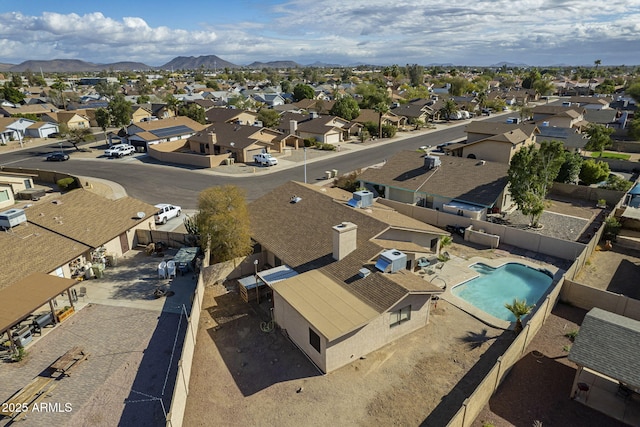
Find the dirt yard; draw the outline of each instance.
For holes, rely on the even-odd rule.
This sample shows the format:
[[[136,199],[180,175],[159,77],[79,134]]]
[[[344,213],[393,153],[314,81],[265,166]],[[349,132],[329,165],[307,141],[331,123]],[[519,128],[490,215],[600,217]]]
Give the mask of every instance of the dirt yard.
[[[613,249],[608,251],[600,250],[596,250],[589,259],[587,264],[575,278],[577,282],[600,289],[607,290],[611,292],[623,294],[631,298],[640,299],[640,288],[638,285],[637,279],[640,274],[640,252],[620,247],[614,243]]]
[[[229,293],[221,284],[207,289],[199,329],[184,425],[194,426],[219,425],[278,425],[282,426],[317,425],[445,425],[511,341],[512,333],[490,328],[444,301],[439,301],[432,313],[431,324],[387,346],[328,375],[321,375],[297,348],[279,332],[261,332],[260,324],[269,318],[253,306],[245,304],[234,291]]]

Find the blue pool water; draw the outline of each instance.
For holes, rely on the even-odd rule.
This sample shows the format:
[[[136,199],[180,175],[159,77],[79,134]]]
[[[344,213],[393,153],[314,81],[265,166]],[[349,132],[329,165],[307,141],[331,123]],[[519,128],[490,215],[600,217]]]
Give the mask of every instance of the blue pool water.
[[[497,318],[508,321],[515,321],[515,318],[510,311],[505,308],[505,303],[512,303],[515,297],[519,300],[525,299],[528,304],[537,304],[552,282],[552,277],[540,271],[522,264],[514,263],[508,263],[495,269],[485,264],[479,263],[469,267],[481,274],[480,276],[452,288],[452,294]]]

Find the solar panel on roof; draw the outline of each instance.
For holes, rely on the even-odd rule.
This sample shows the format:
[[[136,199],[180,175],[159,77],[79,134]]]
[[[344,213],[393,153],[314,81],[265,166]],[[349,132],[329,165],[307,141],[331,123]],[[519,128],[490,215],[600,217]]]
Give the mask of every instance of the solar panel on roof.
[[[156,136],[161,138],[166,137],[173,135],[178,135],[193,132],[193,130],[187,126],[183,125],[179,125],[150,131],[152,133]]]

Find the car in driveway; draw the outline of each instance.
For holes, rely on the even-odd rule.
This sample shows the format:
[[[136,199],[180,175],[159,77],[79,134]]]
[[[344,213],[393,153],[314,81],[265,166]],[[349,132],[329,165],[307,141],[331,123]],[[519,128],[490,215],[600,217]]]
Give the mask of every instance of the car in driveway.
[[[157,224],[166,224],[167,221],[173,218],[181,216],[181,207],[169,204],[158,204],[154,206],[158,209],[158,210],[154,216],[155,222]]]
[[[114,157],[118,158],[122,157],[126,155],[132,155],[135,151],[135,147],[129,144],[117,144],[110,147],[109,149],[105,150],[104,154],[109,157]]]
[[[69,160],[70,156],[62,152],[55,152],[57,153],[52,153],[46,156],[46,161],[64,161]]]

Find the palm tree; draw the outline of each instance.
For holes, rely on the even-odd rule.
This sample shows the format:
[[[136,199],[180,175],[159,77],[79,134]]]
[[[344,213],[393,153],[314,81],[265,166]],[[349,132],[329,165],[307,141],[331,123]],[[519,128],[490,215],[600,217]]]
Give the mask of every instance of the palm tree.
[[[447,99],[444,104],[444,105],[441,110],[441,114],[445,115],[447,120],[448,121],[449,121],[452,115],[458,111],[458,107],[454,100],[450,99]]]
[[[535,306],[535,304],[527,305],[526,299],[520,301],[514,298],[513,302],[512,304],[506,303],[505,306],[516,318],[516,324],[514,330],[517,336],[523,329],[521,318],[526,315],[530,313]]]
[[[379,124],[378,137],[382,139],[382,132],[383,118],[384,114],[388,113],[390,109],[389,108],[388,104],[384,102],[379,102],[381,103],[376,104],[373,109],[379,114]]]

